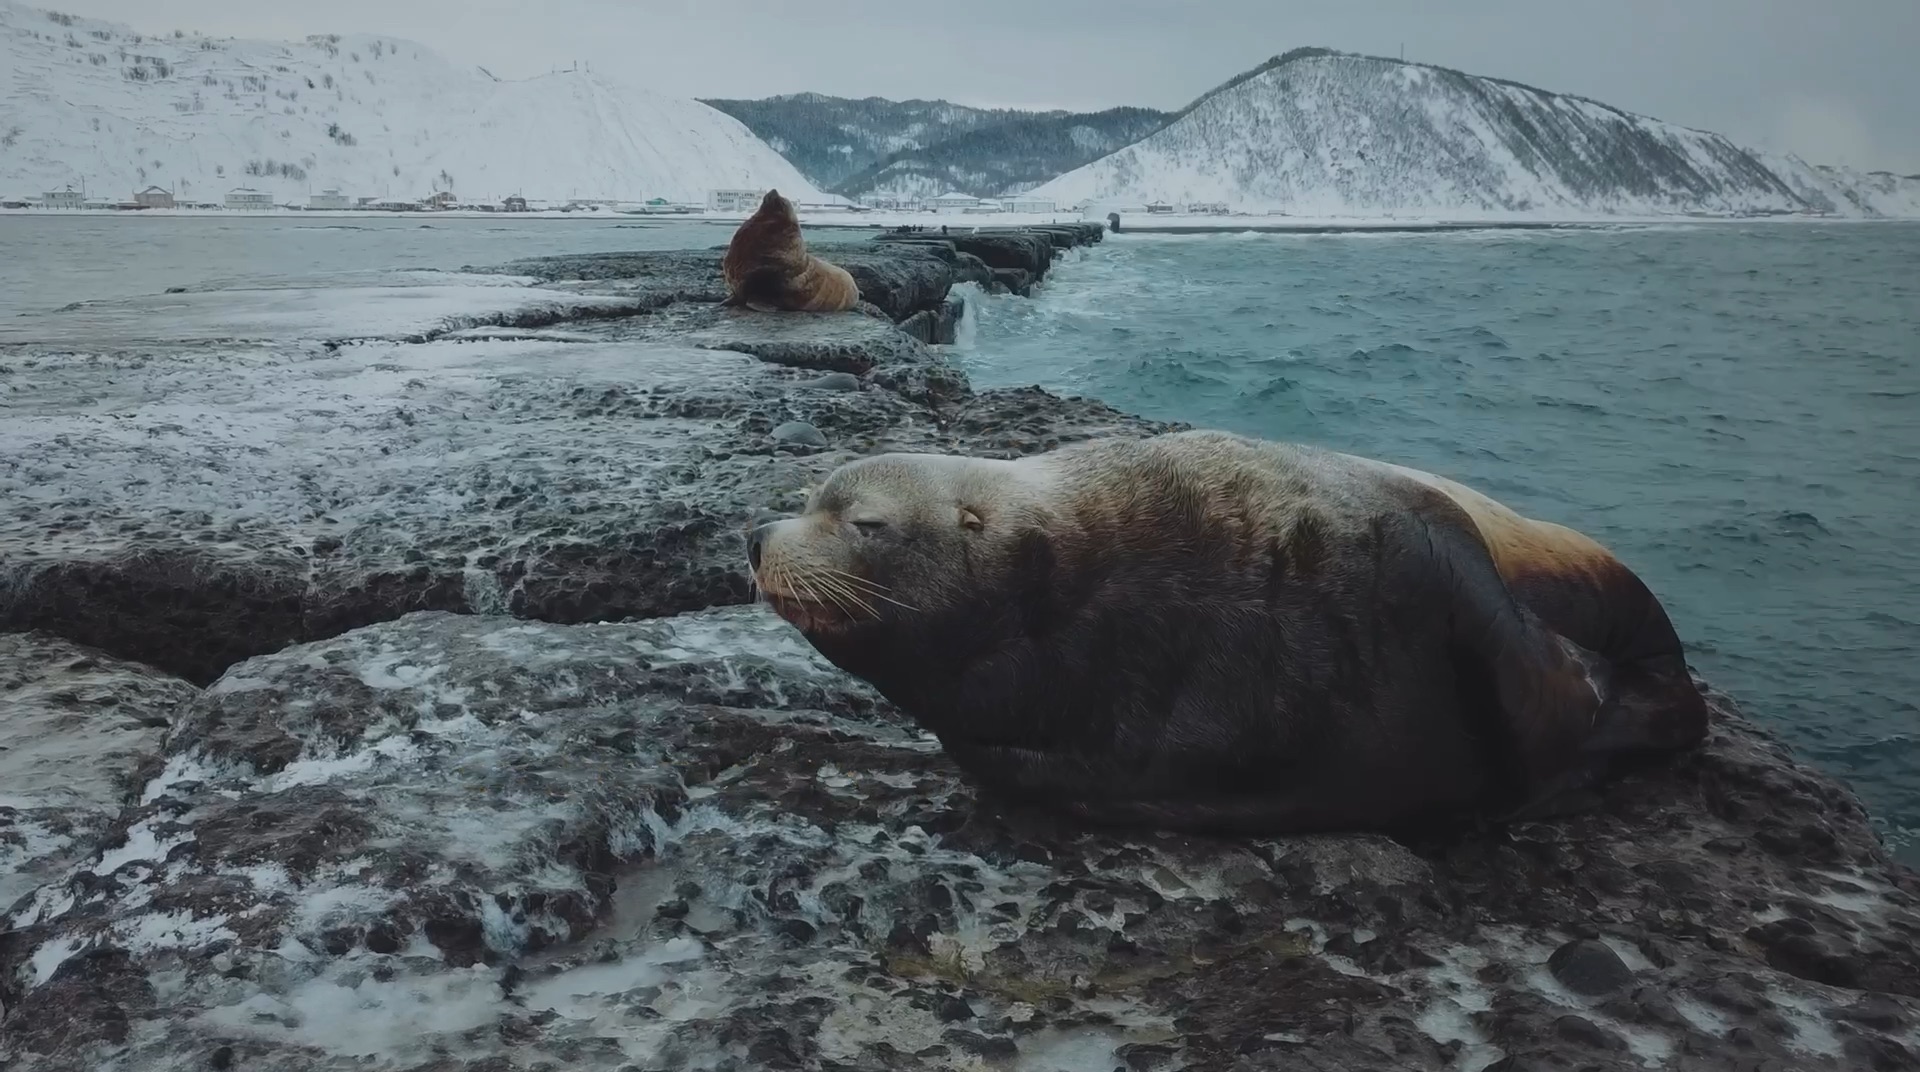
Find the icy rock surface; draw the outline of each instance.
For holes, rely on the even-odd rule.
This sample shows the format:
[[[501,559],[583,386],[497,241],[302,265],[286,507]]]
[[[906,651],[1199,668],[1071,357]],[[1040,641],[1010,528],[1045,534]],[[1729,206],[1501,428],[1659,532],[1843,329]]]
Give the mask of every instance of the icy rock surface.
[[[419,609],[490,612],[569,622],[667,614],[748,599],[740,528],[757,508],[794,506],[809,483],[856,453],[875,449],[1028,450],[1113,428],[1159,428],[1106,409],[991,392],[975,395],[947,359],[870,309],[841,314],[767,314],[724,308],[697,275],[717,275],[717,250],[554,259],[533,275],[409,273],[337,287],[299,281],[84,305],[15,320],[0,335],[0,630],[42,628],[205,683],[238,659]],[[910,248],[870,243],[873,263],[947,266]],[[771,431],[795,420],[819,429],[828,446],[781,441]],[[811,386],[822,372],[860,375],[856,392]],[[925,299],[944,309],[945,275]]]
[[[0,633],[0,908],[10,904],[61,873],[74,856],[89,853],[105,826],[133,799],[159,766],[160,743],[173,709],[198,691],[179,679],[43,633]]]
[[[929,739],[757,606],[630,623],[568,625],[424,612],[240,663],[179,713],[160,769],[74,871],[14,906],[0,947],[6,1057],[17,1069],[338,1069],[1555,1068],[1909,1068],[1920,1022],[1920,882],[1888,861],[1852,795],[1788,758],[1716,695],[1714,737],[1698,756],[1620,782],[1588,816],[1407,846],[1373,836],[1236,841],[1082,830],[978,798]]]

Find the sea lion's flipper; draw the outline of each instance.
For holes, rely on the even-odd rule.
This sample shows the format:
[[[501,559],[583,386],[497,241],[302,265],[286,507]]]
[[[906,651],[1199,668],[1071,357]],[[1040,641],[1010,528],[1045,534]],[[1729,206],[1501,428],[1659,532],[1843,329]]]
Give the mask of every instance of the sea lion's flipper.
[[[762,265],[749,270],[741,276],[723,305],[748,308],[764,312],[776,312],[790,306],[788,273],[780,267]]]
[[[1596,760],[1585,746],[1612,694],[1611,675],[1602,660],[1550,630],[1513,596],[1467,518],[1448,502],[1416,513],[1395,582],[1436,600],[1446,610],[1445,636],[1462,690],[1462,702],[1470,708],[1484,708],[1482,725],[1506,796],[1521,802],[1536,802],[1583,784],[1594,772],[1583,770]]]

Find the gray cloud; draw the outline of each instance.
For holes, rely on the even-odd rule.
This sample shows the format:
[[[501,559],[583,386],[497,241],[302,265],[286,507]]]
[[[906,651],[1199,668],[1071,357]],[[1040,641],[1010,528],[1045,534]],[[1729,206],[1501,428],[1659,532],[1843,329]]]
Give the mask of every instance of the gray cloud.
[[[1920,173],[1920,1],[1901,0],[1622,0],[1576,4],[1543,0],[1375,0],[1353,3],[1252,0],[967,0],[963,3],[914,3],[897,0],[422,0],[338,0],[312,5],[236,0],[169,0],[164,15],[142,0],[66,0],[64,9],[160,32],[180,28],[238,36],[287,38],[322,32],[372,32],[414,38],[459,62],[480,64],[505,77],[529,75],[578,61],[676,95],[749,97],[806,90],[849,96],[940,97],[971,104],[1092,109],[1122,104],[1174,107],[1275,53],[1308,44],[1416,59],[1593,97],[1623,108],[1721,132],[1755,147],[1798,152],[1814,161]]]

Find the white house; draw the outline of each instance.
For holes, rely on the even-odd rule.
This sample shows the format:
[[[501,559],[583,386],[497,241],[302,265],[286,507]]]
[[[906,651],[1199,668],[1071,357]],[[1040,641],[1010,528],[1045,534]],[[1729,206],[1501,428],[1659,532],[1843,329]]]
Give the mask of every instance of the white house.
[[[922,199],[916,197],[885,195],[867,195],[860,198],[860,203],[870,209],[889,211],[917,212],[925,210],[928,206]]]
[[[310,195],[309,209],[316,210],[340,210],[352,208],[352,200],[337,189],[329,188],[317,194]]]
[[[270,210],[275,207],[270,193],[254,190],[250,188],[236,188],[225,194],[224,207],[230,210]]]
[[[999,213],[1004,211],[1002,203],[995,199],[978,199],[974,204],[967,207],[964,211],[970,214]]]
[[[61,190],[44,192],[41,202],[45,208],[66,209],[83,209],[86,199],[84,193],[75,189],[70,185]]]
[[[1005,211],[1012,213],[1027,213],[1040,214],[1057,212],[1056,202],[1050,199],[1045,199],[1022,197],[1013,197],[1003,201]]]
[[[134,195],[134,200],[140,208],[175,208],[175,197],[171,191],[157,186],[150,186]]]
[[[713,189],[708,191],[707,204],[708,211],[729,213],[738,212],[750,213],[757,210],[767,191],[759,189]]]
[[[978,204],[981,199],[958,192],[950,192],[934,198],[927,203],[938,213],[966,212]]]

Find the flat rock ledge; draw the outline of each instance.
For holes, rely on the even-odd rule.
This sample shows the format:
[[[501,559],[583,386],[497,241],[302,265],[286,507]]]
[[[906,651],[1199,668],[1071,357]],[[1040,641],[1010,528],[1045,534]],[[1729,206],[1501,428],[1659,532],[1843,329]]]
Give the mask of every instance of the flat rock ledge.
[[[1712,740],[1698,753],[1620,782],[1585,816],[1409,845],[1371,836],[1228,840],[1084,830],[978,797],[930,740],[760,607],[729,607],[640,622],[569,625],[424,611],[239,663],[204,691],[101,660],[81,666],[15,647],[7,657],[43,661],[36,711],[84,681],[171,723],[159,748],[119,747],[100,768],[143,778],[113,817],[87,830],[91,847],[0,916],[0,1058],[11,1069],[533,1070],[538,1069],[1895,1069],[1920,1053],[1920,880],[1890,862],[1852,794],[1791,758],[1716,694]]]
[[[42,630],[206,684],[236,661],[419,609],[502,613],[563,623],[646,617],[748,600],[741,526],[758,509],[792,505],[810,483],[849,458],[883,448],[1014,455],[1093,435],[1164,428],[1094,403],[1031,391],[975,392],[948,357],[890,320],[949,316],[952,248],[863,242],[845,256],[893,309],[831,314],[762,314],[720,307],[719,250],[555,258],[477,275],[410,274],[378,285],[186,292],[20,320],[0,331],[0,630]],[[353,307],[348,329],[330,329],[329,308]],[[814,430],[798,438],[772,434],[796,423]]]
[[[837,463],[876,449],[927,449],[1012,457],[1094,434],[1146,434],[1170,427],[1036,389],[982,392],[903,323],[948,301],[946,291],[830,317],[736,313],[683,278],[707,254],[631,254],[354,290],[354,330],[330,331],[337,289],[185,293],[0,330],[0,1065],[9,1072],[715,1070],[1737,1070],[1920,1068],[1920,879],[1891,859],[1850,791],[1799,762],[1717,692],[1706,746],[1621,779],[1584,815],[1405,843],[1375,836],[1226,840],[1082,828],[977,795],[930,738],[747,598],[739,531],[754,509],[788,507]],[[950,266],[1001,252],[917,233],[859,247]]]

